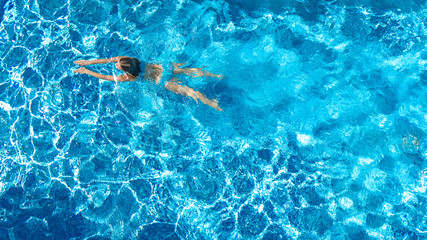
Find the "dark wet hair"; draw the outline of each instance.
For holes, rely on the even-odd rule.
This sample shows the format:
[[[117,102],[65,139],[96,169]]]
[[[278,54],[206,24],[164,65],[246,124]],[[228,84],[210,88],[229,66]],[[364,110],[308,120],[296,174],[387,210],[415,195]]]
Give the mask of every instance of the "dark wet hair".
[[[121,66],[124,71],[136,77],[138,77],[140,72],[141,72],[140,63],[140,61],[136,58],[124,57],[126,58],[121,58],[120,61]]]

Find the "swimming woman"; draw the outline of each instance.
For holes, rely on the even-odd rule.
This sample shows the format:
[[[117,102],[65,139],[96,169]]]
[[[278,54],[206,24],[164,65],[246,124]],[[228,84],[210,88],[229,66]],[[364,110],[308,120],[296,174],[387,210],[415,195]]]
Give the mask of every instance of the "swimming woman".
[[[73,63],[83,66],[114,62],[117,69],[125,72],[126,73],[118,76],[100,74],[83,67],[73,71],[77,73],[90,75],[94,77],[110,81],[120,82],[133,81],[137,80],[141,72],[140,62],[138,59],[125,56],[119,56],[108,59],[86,60],[78,60]],[[169,90],[177,94],[190,97],[197,102],[199,100],[205,104],[219,111],[224,111],[219,106],[217,100],[210,100],[204,95],[202,93],[182,84],[175,76],[168,82],[166,82],[165,87]],[[193,77],[199,77],[204,76],[222,78],[222,75],[213,74],[207,71],[202,70],[202,68],[180,68],[185,64],[181,63],[174,63],[173,73],[177,75],[180,74],[184,74]],[[163,71],[162,65],[156,64],[146,64],[145,69],[144,80],[150,80],[158,84],[160,83]]]

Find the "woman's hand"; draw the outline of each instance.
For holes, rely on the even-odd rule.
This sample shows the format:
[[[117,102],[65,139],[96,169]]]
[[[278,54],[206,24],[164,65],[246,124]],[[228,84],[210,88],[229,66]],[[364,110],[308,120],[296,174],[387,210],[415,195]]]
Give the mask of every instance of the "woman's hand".
[[[78,65],[83,66],[89,65],[89,61],[85,60],[77,60],[73,62]]]
[[[89,70],[84,67],[81,67],[77,69],[72,72],[83,74],[87,74],[87,70]]]

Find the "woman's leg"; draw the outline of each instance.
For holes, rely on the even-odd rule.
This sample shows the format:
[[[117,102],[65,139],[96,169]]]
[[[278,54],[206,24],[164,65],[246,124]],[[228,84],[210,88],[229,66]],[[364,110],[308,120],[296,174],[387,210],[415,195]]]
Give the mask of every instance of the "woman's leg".
[[[176,74],[185,74],[192,77],[200,77],[204,76],[209,77],[216,77],[220,79],[224,77],[221,75],[211,73],[208,71],[203,70],[203,68],[179,68],[184,65],[186,64],[184,63],[173,63],[174,68],[173,73]]]
[[[219,111],[224,111],[219,106],[217,101],[215,100],[210,100],[204,95],[198,91],[195,91],[187,86],[180,85],[181,81],[180,83],[177,78],[173,77],[170,81],[165,84],[165,87],[169,90],[176,93],[181,95],[186,96],[193,98],[197,103],[199,100],[205,104]]]

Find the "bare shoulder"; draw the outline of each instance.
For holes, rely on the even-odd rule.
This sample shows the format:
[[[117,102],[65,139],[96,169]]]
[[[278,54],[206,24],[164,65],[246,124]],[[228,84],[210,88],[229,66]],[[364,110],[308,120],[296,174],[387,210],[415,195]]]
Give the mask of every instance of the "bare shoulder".
[[[132,75],[127,73],[128,74],[123,74],[119,76],[116,77],[116,81],[119,82],[135,81],[138,77],[136,77]]]

